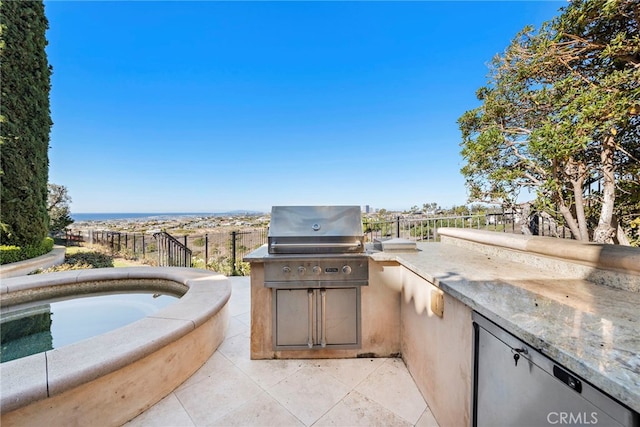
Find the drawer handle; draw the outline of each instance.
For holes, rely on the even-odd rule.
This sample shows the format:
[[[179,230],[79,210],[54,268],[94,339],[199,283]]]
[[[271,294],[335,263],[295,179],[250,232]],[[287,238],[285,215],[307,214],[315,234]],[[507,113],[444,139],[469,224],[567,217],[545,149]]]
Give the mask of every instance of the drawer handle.
[[[311,348],[313,347],[313,328],[314,320],[313,322],[314,317],[313,308],[313,290],[309,288],[308,293],[308,347]]]
[[[322,289],[320,292],[321,296],[321,347],[326,347],[326,289]]]

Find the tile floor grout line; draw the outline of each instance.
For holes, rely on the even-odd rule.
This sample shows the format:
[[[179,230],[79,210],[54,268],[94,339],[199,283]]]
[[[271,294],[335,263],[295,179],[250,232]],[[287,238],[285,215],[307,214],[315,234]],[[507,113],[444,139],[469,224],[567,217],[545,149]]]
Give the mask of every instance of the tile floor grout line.
[[[247,372],[239,365],[238,365],[220,350],[216,350],[216,352],[220,352],[220,355],[228,361],[248,378],[260,389],[276,402],[278,405],[283,407],[288,412],[297,419],[303,424],[306,424],[287,409],[276,397],[271,394],[270,390],[287,379],[291,376],[303,369],[303,366],[298,366],[298,368],[293,372],[280,379],[277,383],[268,386],[264,386],[259,383]],[[254,360],[248,359],[252,362],[259,362],[262,360]],[[300,360],[298,359],[290,359],[293,360]],[[299,359],[303,361],[305,359]]]
[[[350,390],[340,399],[337,402],[321,415],[311,424],[307,427],[312,427],[316,424],[324,417],[335,408],[340,404],[343,403],[344,399],[348,397],[351,393],[355,391],[355,388],[353,388]]]
[[[172,393],[180,405],[180,406],[184,411],[187,416],[193,425],[195,427],[199,427],[198,425],[182,402],[178,395],[174,392],[172,392]]]
[[[218,353],[235,368],[253,383],[261,392],[252,397],[237,408],[236,408],[229,412],[235,411],[242,407],[251,403],[262,393],[266,393],[268,395],[273,399],[273,397],[258,383],[247,373],[245,372],[237,365],[226,355],[218,349],[214,353]],[[222,419],[226,417],[230,413],[226,413],[217,417],[217,418],[206,424],[204,427]],[[201,427],[201,426],[194,422],[195,427]],[[274,400],[281,406],[283,406],[275,398]],[[206,377],[202,379],[204,380],[198,381],[198,383],[207,379]],[[185,409],[191,420],[189,412]]]
[[[414,423],[406,418],[402,415],[397,412],[392,408],[387,407],[386,403],[379,401],[375,396],[369,396],[359,391],[354,387],[354,390],[382,407],[383,408],[393,413],[401,419],[405,421],[411,425],[416,425]],[[404,367],[408,370],[405,363],[403,359],[399,357],[388,357],[375,369],[366,377],[368,378],[373,375],[379,370],[383,368],[383,366],[388,365],[392,367],[395,359],[399,359],[402,363]],[[417,417],[416,423],[420,420],[420,418],[424,412],[424,408],[418,419]],[[425,400],[425,409],[429,407]],[[412,376],[410,375],[411,380],[415,383]],[[363,381],[360,383],[364,383],[364,379]]]

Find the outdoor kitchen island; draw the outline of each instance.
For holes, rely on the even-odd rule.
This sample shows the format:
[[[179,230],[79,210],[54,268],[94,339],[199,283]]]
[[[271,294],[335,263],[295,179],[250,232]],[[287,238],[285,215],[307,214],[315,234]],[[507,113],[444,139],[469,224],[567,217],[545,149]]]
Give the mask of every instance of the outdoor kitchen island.
[[[244,258],[251,263],[251,359],[291,358],[338,358],[395,356],[399,354],[399,308],[397,293],[381,284],[370,286],[370,258],[365,252],[360,208],[356,206],[273,206],[269,231],[269,243]]]
[[[440,426],[471,425],[474,412],[474,340],[475,334],[474,315],[479,314],[553,361],[581,381],[585,388],[590,385],[622,404],[627,415],[631,413],[631,425],[637,425],[640,406],[640,255],[639,249],[584,244],[573,241],[472,230],[440,229],[441,243],[418,243],[417,251],[369,252],[369,283],[362,287],[361,310],[362,336],[360,349],[336,350],[317,349],[274,351],[272,338],[271,289],[264,287],[264,260],[270,256],[263,247],[246,258],[252,264],[251,275],[252,318],[251,333],[251,357],[257,359],[269,358],[386,357],[395,354],[401,355]],[[523,354],[519,364],[513,360],[502,369],[527,367],[527,355]],[[521,390],[504,390],[514,395],[526,389],[528,384],[520,384]]]

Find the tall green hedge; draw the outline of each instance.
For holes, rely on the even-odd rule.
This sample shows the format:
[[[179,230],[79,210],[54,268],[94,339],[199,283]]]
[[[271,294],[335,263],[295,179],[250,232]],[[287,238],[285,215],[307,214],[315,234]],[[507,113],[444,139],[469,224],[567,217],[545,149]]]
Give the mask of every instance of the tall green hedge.
[[[50,130],[52,125],[49,98],[51,69],[48,63],[45,47],[47,43],[45,35],[48,25],[42,1],[23,1],[3,0],[0,4],[1,33],[0,48],[1,95],[0,112],[0,236],[2,244],[19,246],[38,245],[47,234],[49,221],[47,212],[48,152]]]

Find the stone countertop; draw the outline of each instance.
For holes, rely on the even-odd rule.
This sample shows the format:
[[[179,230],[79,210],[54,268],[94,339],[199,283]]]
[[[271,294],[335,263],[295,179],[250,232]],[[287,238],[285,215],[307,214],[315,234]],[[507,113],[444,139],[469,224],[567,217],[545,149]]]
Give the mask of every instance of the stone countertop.
[[[417,252],[374,252],[369,254],[374,261],[395,261],[437,286],[452,296],[592,384],[636,411],[640,412],[640,293],[599,285],[584,279],[563,278],[549,271],[483,254],[469,249],[443,243],[419,243]]]
[[[267,244],[265,244],[246,255],[243,259],[243,261],[248,262],[264,262],[264,259],[269,257],[268,248]]]

